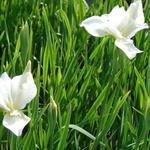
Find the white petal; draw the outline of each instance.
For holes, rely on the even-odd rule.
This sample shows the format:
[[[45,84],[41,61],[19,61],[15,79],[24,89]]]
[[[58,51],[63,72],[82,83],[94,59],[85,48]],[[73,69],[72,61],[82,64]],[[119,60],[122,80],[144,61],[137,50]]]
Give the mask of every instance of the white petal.
[[[116,6],[115,6],[109,14],[108,17],[109,17],[109,21],[111,24],[112,25],[115,27],[117,27],[123,19],[125,17],[126,13],[125,9],[123,8],[125,7],[119,7],[118,5]]]
[[[127,37],[128,38],[132,38],[138,31],[149,28],[147,24],[145,23],[141,25],[137,25],[132,31],[131,30]]]
[[[37,90],[36,86],[33,79],[32,74],[29,72],[25,72],[27,73],[23,73],[23,75],[17,76],[12,79],[12,97],[13,101],[14,109],[23,109],[26,105],[28,103],[36,96]]]
[[[132,31],[130,31],[129,35],[128,33],[128,38],[132,38],[136,33],[137,32],[143,29],[149,28],[147,27],[149,26],[145,23],[144,22],[144,16],[142,4],[141,0],[138,0],[136,1],[130,5],[130,6],[127,11],[127,13],[130,19],[134,21],[135,25],[135,26]]]
[[[134,21],[130,19],[128,15],[125,15],[123,19],[122,17],[122,20],[118,26],[117,27],[117,28],[120,32],[122,36],[128,38],[129,37],[131,33],[134,33],[132,32],[136,29],[136,25]]]
[[[130,18],[124,8],[124,7],[115,6],[112,10],[108,16],[109,29],[112,31],[114,31],[115,28],[115,32],[112,32],[112,34],[115,38],[119,38],[128,37],[129,34],[134,30],[135,26],[135,22],[131,19]]]
[[[10,107],[8,107],[12,104],[11,97],[11,80],[7,74],[6,72],[2,74],[0,78],[0,108],[1,108],[5,111],[10,111]]]
[[[124,8],[125,7],[120,7],[119,9],[119,6],[117,6],[113,8],[109,15],[109,20],[110,24],[114,26],[120,33],[123,37],[128,37],[129,34],[134,30],[136,25],[133,19],[130,18]],[[114,37],[119,38],[121,37],[117,37],[116,36]]]
[[[128,9],[127,12],[131,19],[132,18],[136,23],[137,24],[144,24],[144,17],[143,10],[142,1],[140,0],[136,0],[138,1],[133,2]]]
[[[105,23],[107,19],[107,16],[103,15],[102,17],[97,16],[93,16],[86,19],[80,24],[80,26],[85,28],[89,34],[90,34],[97,37],[102,37],[106,35],[107,33],[105,27],[106,27]]]
[[[102,17],[94,16],[89,18],[83,21],[80,26],[82,27],[86,27],[84,28],[88,31],[87,32],[94,36],[98,37],[102,37],[108,34],[111,35],[112,35],[117,38],[122,38],[122,36],[119,31],[119,29],[118,31],[114,25],[113,27],[113,25],[110,21],[107,14],[105,15],[100,16]]]
[[[136,55],[137,53],[141,53],[142,51],[136,48],[134,45],[132,40],[121,40],[117,39],[115,42],[115,45],[119,48],[127,55],[129,59],[133,59]]]
[[[112,26],[111,22],[108,22],[107,24],[107,28],[106,29],[107,33],[111,35],[116,38],[120,38],[120,39],[124,38],[121,33],[116,27]]]
[[[30,120],[30,118],[25,115],[21,112],[17,112],[19,111],[15,112],[11,114],[6,114],[4,117],[3,121],[3,125],[10,130],[17,136],[20,136],[22,133],[23,128],[27,125]]]
[[[127,11],[124,10],[124,7],[119,8],[118,6],[114,7],[110,14],[109,15],[110,24],[115,26],[119,31],[123,37],[130,38],[132,38],[136,33],[137,32],[143,29],[148,28],[148,25],[144,23],[144,16],[143,11],[142,4],[140,0],[137,1],[131,4]],[[117,36],[116,38],[118,38]]]

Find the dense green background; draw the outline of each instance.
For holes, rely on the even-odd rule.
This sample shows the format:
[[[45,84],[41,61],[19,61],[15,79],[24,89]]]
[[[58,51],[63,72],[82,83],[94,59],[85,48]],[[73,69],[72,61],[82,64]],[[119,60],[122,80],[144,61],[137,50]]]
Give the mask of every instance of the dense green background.
[[[70,150],[107,149],[140,149],[144,150],[149,149],[150,143],[149,135],[150,123],[150,37],[149,30],[140,31],[134,38],[134,42],[137,48],[145,51],[131,61],[126,56],[121,50],[115,47],[113,38],[108,36],[103,38],[96,38],[91,36],[82,28],[80,28],[80,23],[86,18],[93,15],[100,15],[108,12],[116,5],[128,7],[128,3],[124,0],[93,0],[89,6],[82,0],[0,0],[0,73],[5,71],[12,77],[22,73],[27,62],[30,59],[32,63],[32,72],[37,86],[38,92],[36,97],[26,108],[25,113],[32,118],[29,124],[25,128],[21,137],[17,137],[7,129],[0,125],[0,149],[3,150],[9,149],[13,150],[18,149],[28,150],[39,149],[43,150],[48,149],[61,150],[66,149]],[[145,20],[150,25],[150,4],[149,0],[143,0]],[[50,106],[51,95],[57,104],[57,119],[56,121],[55,110]],[[1,123],[4,116],[2,112],[0,116]]]

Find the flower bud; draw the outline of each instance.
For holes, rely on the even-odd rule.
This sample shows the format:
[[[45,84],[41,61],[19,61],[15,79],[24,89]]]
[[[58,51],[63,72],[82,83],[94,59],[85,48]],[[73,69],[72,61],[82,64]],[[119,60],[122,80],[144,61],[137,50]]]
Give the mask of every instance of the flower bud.
[[[52,95],[50,98],[50,107],[53,119],[56,119],[57,117],[57,105],[53,99]]]

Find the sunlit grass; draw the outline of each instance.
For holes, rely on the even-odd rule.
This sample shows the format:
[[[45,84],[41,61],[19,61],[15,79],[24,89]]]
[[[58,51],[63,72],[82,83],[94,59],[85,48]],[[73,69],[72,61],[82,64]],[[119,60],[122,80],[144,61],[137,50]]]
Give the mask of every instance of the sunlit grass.
[[[111,37],[99,38],[92,37],[82,28],[80,28],[80,23],[86,18],[93,15],[100,15],[110,11],[116,4],[128,6],[128,3],[124,0],[93,0],[89,6],[82,0],[28,0],[24,1],[14,0],[0,0],[0,59],[1,63],[0,68],[0,73],[6,72],[12,77],[22,73],[27,62],[30,59],[32,63],[32,72],[37,86],[38,92],[36,98],[29,104],[24,113],[32,118],[30,122],[25,128],[21,137],[17,137],[7,129],[2,126],[3,115],[1,111],[0,138],[0,150],[11,149],[21,149],[25,150],[30,149],[56,149],[60,150],[67,149],[75,150],[86,149],[149,149],[150,141],[149,143],[150,112],[149,108],[150,84],[150,38],[149,29],[140,31],[134,38],[135,45],[144,52],[138,55],[131,61],[114,45],[114,41]],[[150,27],[150,5],[149,0],[143,0],[145,19]],[[50,105],[51,95],[57,104],[57,118],[56,125]]]

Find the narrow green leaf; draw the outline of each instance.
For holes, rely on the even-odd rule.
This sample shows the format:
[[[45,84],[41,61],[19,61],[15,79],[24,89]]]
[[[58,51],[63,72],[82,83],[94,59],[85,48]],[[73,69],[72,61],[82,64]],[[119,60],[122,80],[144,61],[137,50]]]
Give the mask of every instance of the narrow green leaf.
[[[71,125],[70,123],[69,128],[71,128],[78,131],[79,132],[90,138],[90,139],[95,140],[95,137],[94,136],[84,129],[76,125],[72,124]]]
[[[64,150],[66,148],[67,142],[68,131],[70,119],[71,113],[71,109],[70,107],[67,113],[65,125],[63,129],[62,130],[61,137],[60,135],[60,140],[58,145],[57,150]]]
[[[104,99],[106,92],[107,92],[108,84],[107,84],[99,95],[90,109],[87,113],[84,119],[82,119],[86,121],[87,120],[93,119],[91,118],[93,114],[94,113],[95,113],[100,105],[101,105]]]

